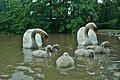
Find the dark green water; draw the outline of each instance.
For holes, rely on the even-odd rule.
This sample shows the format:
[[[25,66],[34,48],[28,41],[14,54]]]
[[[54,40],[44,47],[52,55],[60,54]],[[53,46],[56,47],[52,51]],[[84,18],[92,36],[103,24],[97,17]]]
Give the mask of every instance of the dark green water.
[[[70,55],[70,56],[74,57],[74,51],[75,51],[77,46],[76,37],[75,35],[65,34],[50,34],[49,37],[49,43],[47,43],[52,45],[56,43],[60,45],[60,51],[50,59],[44,59],[36,58],[32,57],[31,53],[32,51],[28,49],[23,53],[22,44],[22,37],[20,36],[1,36],[0,39],[0,80],[120,80],[114,76],[115,71],[116,72],[119,72],[120,68],[119,66],[120,64],[119,59],[120,61],[120,41],[116,38],[115,37],[102,34],[100,34],[98,35],[98,39],[100,43],[106,40],[107,40],[111,43],[110,44],[112,50],[110,55],[96,55],[96,58],[88,58],[84,57],[78,60],[75,59],[75,68],[71,70],[67,71],[64,72],[67,72],[63,74],[61,73],[56,69],[55,62],[58,57],[62,55],[63,52],[67,51]]]

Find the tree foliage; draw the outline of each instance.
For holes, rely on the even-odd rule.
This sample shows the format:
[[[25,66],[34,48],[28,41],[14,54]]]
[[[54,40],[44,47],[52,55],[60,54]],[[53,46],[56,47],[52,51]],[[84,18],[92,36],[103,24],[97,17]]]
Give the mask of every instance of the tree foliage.
[[[103,28],[119,28],[120,24],[120,1],[118,0],[101,0],[103,1],[102,3],[98,3],[97,0],[37,0],[37,2],[33,2],[32,0],[0,0],[0,31],[1,33],[12,34],[23,34],[27,29],[34,28],[39,28],[43,29],[49,33],[59,33],[63,32],[76,33],[79,28],[83,26],[85,26],[85,24],[91,21],[95,22],[99,26]]]

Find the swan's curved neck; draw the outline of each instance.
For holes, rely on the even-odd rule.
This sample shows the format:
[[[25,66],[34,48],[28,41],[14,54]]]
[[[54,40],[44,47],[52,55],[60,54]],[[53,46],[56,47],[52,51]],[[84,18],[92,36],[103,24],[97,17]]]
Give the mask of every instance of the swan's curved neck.
[[[85,38],[89,38],[88,33],[88,32],[90,28],[87,26],[86,26],[84,30],[84,34]]]
[[[47,36],[47,33],[42,31],[43,30],[34,30],[31,35],[31,38],[34,39],[35,39],[35,35],[38,34],[39,34],[44,38],[46,34]]]
[[[39,30],[37,29],[35,30],[31,33],[32,45],[31,46],[35,48],[38,48],[38,45],[35,39],[35,35],[38,34],[42,35],[40,36],[44,38],[47,34],[48,35],[46,32],[40,29]]]

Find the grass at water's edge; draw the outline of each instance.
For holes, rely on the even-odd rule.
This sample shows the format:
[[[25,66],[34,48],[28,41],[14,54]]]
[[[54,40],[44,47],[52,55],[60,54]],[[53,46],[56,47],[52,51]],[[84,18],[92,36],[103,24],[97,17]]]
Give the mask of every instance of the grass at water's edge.
[[[112,29],[101,29],[96,31],[99,33],[103,33],[114,32],[118,32],[119,31],[120,33],[120,30]]]
[[[98,28],[97,33],[107,33],[112,32],[110,33],[114,32],[112,33],[116,32],[120,32],[120,29],[99,29]],[[4,35],[9,36],[10,35],[11,37],[11,35],[15,36],[17,34],[5,33],[0,33],[0,36],[6,36]],[[69,33],[56,33],[59,34],[71,34]],[[21,35],[23,34],[20,34],[17,36]],[[54,34],[54,33],[53,32],[53,34]],[[74,33],[73,32],[73,34],[74,34]]]

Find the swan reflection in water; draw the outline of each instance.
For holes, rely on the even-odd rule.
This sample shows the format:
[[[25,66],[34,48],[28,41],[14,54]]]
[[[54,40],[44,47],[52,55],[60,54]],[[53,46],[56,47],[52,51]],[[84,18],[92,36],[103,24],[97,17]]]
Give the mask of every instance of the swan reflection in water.
[[[10,79],[11,80],[34,80],[32,76],[25,75],[24,72],[20,71],[16,71],[12,76]]]
[[[24,57],[24,62],[32,62],[33,60],[32,54],[33,50],[31,49],[23,49]]]
[[[34,57],[32,53],[35,51],[31,49],[23,49],[24,57],[24,62],[27,63],[31,63],[31,62],[36,64],[39,63],[41,64],[39,65],[48,65],[48,62],[49,58],[44,58]]]

